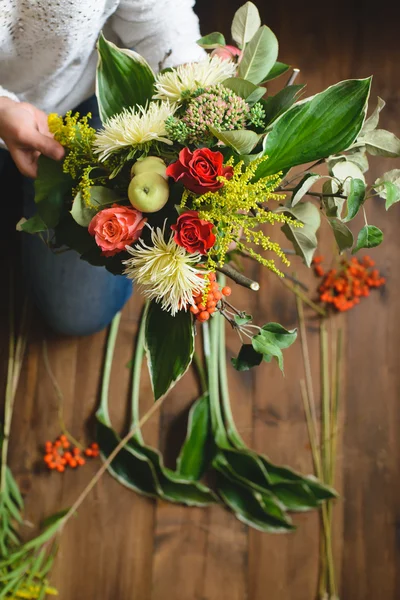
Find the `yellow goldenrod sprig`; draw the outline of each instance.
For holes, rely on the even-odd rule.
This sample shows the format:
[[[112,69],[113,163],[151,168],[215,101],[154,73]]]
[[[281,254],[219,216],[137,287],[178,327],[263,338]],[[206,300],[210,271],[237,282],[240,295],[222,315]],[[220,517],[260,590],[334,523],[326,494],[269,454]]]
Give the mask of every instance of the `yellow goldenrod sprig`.
[[[225,163],[233,167],[233,175],[231,179],[219,178],[224,183],[223,187],[214,192],[207,192],[200,197],[186,189],[182,196],[181,206],[186,207],[189,200],[195,210],[199,211],[199,217],[212,223],[218,230],[217,240],[215,245],[209,253],[207,264],[208,269],[212,271],[224,265],[230,245],[235,242],[239,250],[245,251],[262,264],[277,274],[282,276],[273,259],[267,259],[254,250],[253,246],[257,246],[266,251],[273,251],[286,265],[290,264],[286,256],[277,242],[273,242],[259,227],[264,224],[287,223],[296,226],[302,226],[299,222],[281,212],[277,213],[263,209],[262,205],[271,200],[280,200],[285,197],[275,192],[281,180],[280,173],[261,178],[256,181],[252,181],[258,166],[268,158],[262,157],[253,161],[247,167],[242,160],[235,165],[232,157]]]

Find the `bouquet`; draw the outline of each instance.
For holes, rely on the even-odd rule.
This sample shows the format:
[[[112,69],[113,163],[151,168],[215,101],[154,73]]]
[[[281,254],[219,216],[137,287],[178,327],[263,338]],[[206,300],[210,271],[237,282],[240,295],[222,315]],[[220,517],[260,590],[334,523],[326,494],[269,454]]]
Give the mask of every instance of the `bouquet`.
[[[96,92],[103,126],[99,132],[90,127],[88,115],[49,115],[50,130],[67,151],[62,164],[40,157],[36,193],[37,215],[19,223],[19,230],[37,234],[52,229],[51,246],[75,249],[82,259],[132,279],[147,301],[140,332],[135,373],[138,373],[144,346],[156,402],[161,400],[189,368],[195,355],[195,333],[202,329],[206,370],[198,361],[204,392],[191,409],[187,435],[175,472],[165,468],[158,452],[146,446],[138,433],[111,463],[110,471],[124,484],[146,494],[188,504],[204,505],[218,500],[231,509],[240,520],[264,531],[287,531],[293,528],[287,511],[311,509],[336,496],[332,488],[313,478],[276,465],[247,447],[236,430],[229,403],[225,363],[224,320],[234,328],[243,344],[231,365],[241,372],[275,359],[283,371],[283,351],[296,341],[296,331],[274,322],[258,326],[244,309],[234,306],[225,277],[256,292],[260,286],[238,267],[241,257],[251,258],[283,279],[288,274],[289,258],[276,239],[280,228],[295,253],[310,267],[317,247],[317,233],[322,217],[329,225],[340,253],[374,247],[382,243],[383,231],[367,222],[366,205],[371,196],[383,198],[387,209],[400,199],[400,169],[387,172],[370,185],[365,181],[369,155],[400,156],[400,140],[390,132],[378,128],[382,99],[367,119],[371,79],[342,81],[311,97],[304,96],[304,85],[295,85],[296,68],[278,93],[269,96],[266,85],[273,79],[289,74],[290,66],[278,61],[278,42],[273,32],[261,22],[256,6],[249,1],[236,12],[232,25],[233,45],[227,45],[223,35],[215,31],[197,42],[209,52],[203,60],[154,73],[144,58],[131,50],[121,49],[99,36]],[[106,392],[98,415],[98,440],[103,458],[109,456],[120,440],[109,422]],[[348,225],[361,210],[366,221],[355,241]],[[216,474],[213,492],[200,479],[211,467]],[[326,291],[326,303],[335,291]]]

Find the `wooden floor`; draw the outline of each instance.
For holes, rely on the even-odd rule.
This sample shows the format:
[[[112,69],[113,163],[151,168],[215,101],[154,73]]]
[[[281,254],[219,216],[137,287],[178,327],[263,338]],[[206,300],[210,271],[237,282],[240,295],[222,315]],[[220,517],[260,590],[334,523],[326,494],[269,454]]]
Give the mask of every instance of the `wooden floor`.
[[[294,517],[298,530],[291,535],[272,536],[249,530],[221,508],[191,509],[148,500],[127,490],[106,474],[65,532],[52,579],[64,600],[315,600],[318,563],[318,517],[315,513]],[[392,208],[388,217],[379,198],[368,206],[369,221],[384,229],[386,244],[372,253],[388,280],[385,290],[373,294],[345,320],[346,337],[337,485],[342,496],[335,510],[335,553],[342,600],[394,600],[400,598],[400,392],[398,299],[400,292],[399,248],[400,206]],[[11,464],[26,497],[26,519],[32,523],[71,504],[97,468],[94,463],[64,476],[45,473],[40,464],[40,445],[59,434],[57,399],[43,364],[42,341],[47,340],[51,364],[64,395],[66,421],[71,432],[82,440],[90,441],[106,332],[87,338],[54,338],[38,320],[35,325],[18,394],[13,425]],[[374,75],[372,101],[379,94],[388,102],[381,123],[400,135],[400,45],[399,16],[384,1],[373,8],[356,9],[361,3],[268,3],[261,1],[263,20],[272,27],[280,41],[280,59],[302,69],[299,81],[307,82],[310,95],[341,79]],[[247,442],[273,459],[310,473],[311,459],[298,382],[303,375],[299,343],[286,352],[286,379],[273,364],[246,374],[229,373],[234,409],[239,428]],[[297,325],[294,298],[277,279],[255,268],[254,275],[261,281],[261,291],[256,295],[235,287],[235,304],[252,312],[258,322],[276,320],[289,327]],[[111,386],[112,419],[121,428],[125,420],[129,375],[126,365],[131,356],[141,299],[136,296],[124,310]],[[171,394],[159,418],[155,418],[144,428],[147,442],[172,447],[170,462],[183,429],[185,409],[196,396],[195,380],[189,373]],[[204,32],[219,30],[228,34],[228,25],[237,0],[201,0],[198,7]],[[399,161],[372,160],[371,181],[385,168],[400,168]],[[309,332],[315,375],[318,368],[317,331],[311,322]],[[1,329],[1,374],[4,374],[6,343],[4,320]],[[144,380],[142,396],[143,410],[151,403],[149,380]],[[314,286],[314,280],[298,262],[294,264],[297,274]],[[227,345],[229,354],[237,348],[237,340],[229,333]],[[329,237],[323,241],[326,253],[332,248]]]

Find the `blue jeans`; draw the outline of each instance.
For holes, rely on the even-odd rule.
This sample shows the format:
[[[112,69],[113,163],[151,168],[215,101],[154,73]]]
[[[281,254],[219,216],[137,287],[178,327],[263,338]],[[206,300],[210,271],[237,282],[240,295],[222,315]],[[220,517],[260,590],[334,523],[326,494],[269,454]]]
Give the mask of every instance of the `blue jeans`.
[[[22,233],[22,262],[24,277],[28,285],[31,296],[47,324],[56,332],[61,334],[82,336],[92,334],[101,330],[107,326],[117,312],[121,309],[132,294],[132,282],[123,276],[115,276],[102,267],[95,267],[80,259],[80,255],[71,249],[59,254],[52,252],[38,236]],[[33,181],[24,177],[23,188],[24,216],[30,217],[35,211]],[[81,104],[76,110],[82,115],[91,112],[93,116],[91,125],[98,129],[100,124],[96,99],[93,97]],[[4,178],[4,172],[10,162],[8,151],[0,150],[0,183]]]

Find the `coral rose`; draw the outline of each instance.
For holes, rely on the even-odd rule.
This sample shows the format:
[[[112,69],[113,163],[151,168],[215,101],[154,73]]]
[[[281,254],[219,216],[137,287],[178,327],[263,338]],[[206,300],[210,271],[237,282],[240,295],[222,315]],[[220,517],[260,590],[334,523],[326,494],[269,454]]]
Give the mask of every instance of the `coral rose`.
[[[139,238],[147,219],[143,217],[142,213],[135,209],[115,204],[112,207],[102,210],[95,215],[91,221],[88,228],[89,233],[95,237],[95,241],[102,251],[102,255],[109,257],[114,255],[124,250],[126,245],[130,245]]]
[[[203,148],[197,149],[192,152],[187,148],[183,148],[179,154],[179,159],[167,167],[166,173],[176,181],[181,181],[187,189],[198,194],[203,194],[209,191],[215,191],[223,187],[223,182],[217,179],[220,175],[230,180],[233,175],[233,168],[230,166],[223,166],[223,157],[222,153],[213,151],[207,148]]]
[[[171,229],[176,232],[174,237],[174,241],[185,249],[189,253],[193,253],[197,252],[204,254],[214,245],[216,237],[212,232],[213,224],[205,220],[200,219],[197,211],[187,211],[179,216],[176,225],[172,225]]]
[[[230,45],[226,45],[214,49],[211,54],[211,56],[217,56],[224,60],[232,60],[238,57],[238,61],[242,55],[242,51],[238,48],[234,46]]]

